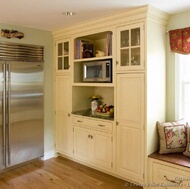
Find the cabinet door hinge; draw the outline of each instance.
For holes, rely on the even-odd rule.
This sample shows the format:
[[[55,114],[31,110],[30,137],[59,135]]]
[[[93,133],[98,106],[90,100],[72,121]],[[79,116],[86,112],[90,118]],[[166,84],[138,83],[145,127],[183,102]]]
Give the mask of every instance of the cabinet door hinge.
[[[55,114],[56,116],[56,111],[54,112]]]
[[[145,173],[143,173],[143,180],[145,177]]]
[[[74,148],[73,150],[73,155],[74,153]]]
[[[113,142],[113,135],[111,138],[111,142]]]
[[[113,162],[111,162],[111,166],[113,169]]]

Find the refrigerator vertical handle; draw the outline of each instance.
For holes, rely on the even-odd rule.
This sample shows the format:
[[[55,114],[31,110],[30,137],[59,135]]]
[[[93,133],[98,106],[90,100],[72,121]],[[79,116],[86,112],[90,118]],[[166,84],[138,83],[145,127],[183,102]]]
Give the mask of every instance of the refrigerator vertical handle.
[[[3,128],[3,166],[6,167],[6,157],[7,153],[6,148],[6,64],[3,64],[3,97],[2,101],[3,100],[2,105],[3,107],[2,118],[3,122],[2,120]]]
[[[8,77],[7,82],[8,82],[8,86],[7,93],[8,91],[7,98],[7,117],[8,115],[7,122],[7,127],[8,125],[7,129],[7,133],[8,143],[7,141],[8,145],[7,143],[8,149],[8,163],[10,166],[11,162],[11,156],[10,151],[11,153],[10,144],[10,103],[11,87],[11,69],[10,64],[7,64]]]

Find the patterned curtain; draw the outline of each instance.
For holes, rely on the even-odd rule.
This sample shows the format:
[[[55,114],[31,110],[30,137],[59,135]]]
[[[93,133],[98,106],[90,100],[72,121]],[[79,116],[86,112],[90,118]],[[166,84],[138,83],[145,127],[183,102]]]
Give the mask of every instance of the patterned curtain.
[[[170,39],[170,47],[172,52],[183,54],[190,54],[190,27],[187,28],[179,29],[169,31]]]

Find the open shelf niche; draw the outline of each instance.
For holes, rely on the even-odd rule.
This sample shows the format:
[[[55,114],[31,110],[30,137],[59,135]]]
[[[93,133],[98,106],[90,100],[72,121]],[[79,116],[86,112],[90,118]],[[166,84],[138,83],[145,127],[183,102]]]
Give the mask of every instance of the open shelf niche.
[[[98,95],[102,98],[101,100],[101,104],[114,105],[114,88],[112,87],[106,87],[108,88],[102,87],[97,87],[77,86],[73,86],[72,102],[72,111],[77,111],[81,110],[90,109],[91,107],[91,97],[94,95]]]

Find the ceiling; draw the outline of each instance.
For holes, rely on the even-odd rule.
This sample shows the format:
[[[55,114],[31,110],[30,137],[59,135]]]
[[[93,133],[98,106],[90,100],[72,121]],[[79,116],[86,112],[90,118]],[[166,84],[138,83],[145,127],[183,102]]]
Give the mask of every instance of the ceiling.
[[[45,30],[52,31],[59,29],[82,22],[111,15],[120,12],[126,11],[127,9],[149,4],[161,10],[170,14],[173,14],[190,10],[190,0],[32,0],[28,1],[24,0],[1,0],[0,11],[0,23],[3,23],[20,26]],[[67,11],[72,11],[77,14],[73,16],[64,16],[63,13]]]

